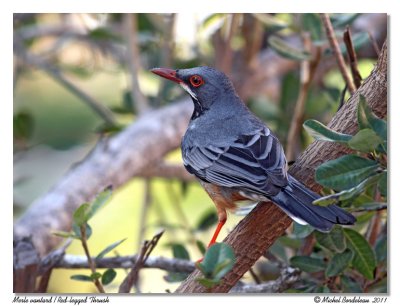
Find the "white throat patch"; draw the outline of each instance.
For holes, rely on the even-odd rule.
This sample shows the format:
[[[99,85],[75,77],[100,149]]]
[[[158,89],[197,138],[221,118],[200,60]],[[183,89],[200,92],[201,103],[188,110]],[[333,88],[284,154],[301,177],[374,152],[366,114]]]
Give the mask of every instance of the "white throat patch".
[[[198,100],[196,95],[195,94],[189,87],[189,86],[182,82],[179,83],[179,84],[184,90],[190,94],[193,99]]]

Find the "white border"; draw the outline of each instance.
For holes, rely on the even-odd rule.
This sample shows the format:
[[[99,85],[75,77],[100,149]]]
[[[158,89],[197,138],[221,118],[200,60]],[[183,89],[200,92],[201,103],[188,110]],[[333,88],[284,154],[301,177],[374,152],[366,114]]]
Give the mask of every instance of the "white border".
[[[1,132],[0,163],[2,188],[0,202],[2,215],[1,222],[1,242],[4,249],[0,252],[1,258],[1,305],[11,305],[14,294],[12,294],[12,207],[13,200],[12,191],[12,107],[13,103],[12,84],[12,12],[35,12],[186,12],[285,12],[289,13],[298,12],[345,12],[388,13],[390,17],[390,28],[389,35],[394,32],[390,37],[390,67],[395,67],[390,70],[390,84],[397,84],[389,89],[390,121],[390,136],[396,135],[399,130],[399,121],[396,117],[400,114],[399,75],[400,65],[398,59],[400,55],[398,34],[396,30],[400,29],[399,18],[400,10],[395,5],[397,1],[374,0],[352,1],[340,1],[272,0],[268,1],[256,0],[239,1],[227,0],[178,1],[174,0],[161,1],[149,0],[143,1],[133,0],[91,1],[17,0],[9,1],[5,0],[1,2],[0,17],[1,41],[0,71],[1,75],[0,83],[2,91],[0,116]],[[207,303],[210,298],[217,303],[223,302],[232,305],[243,302],[248,299],[254,305],[269,303],[293,303],[295,298],[296,305],[313,305],[313,295],[296,296],[225,296],[170,296],[162,295],[140,296],[110,296],[111,304],[131,303],[148,304],[159,303],[163,305],[187,305],[191,303],[200,304]],[[391,305],[399,305],[399,267],[397,255],[399,250],[396,235],[399,231],[398,213],[400,204],[398,192],[394,186],[399,184],[398,175],[399,144],[392,144],[399,141],[396,136],[390,146],[390,166],[391,222],[390,226],[392,238],[390,248],[390,295],[386,304]]]

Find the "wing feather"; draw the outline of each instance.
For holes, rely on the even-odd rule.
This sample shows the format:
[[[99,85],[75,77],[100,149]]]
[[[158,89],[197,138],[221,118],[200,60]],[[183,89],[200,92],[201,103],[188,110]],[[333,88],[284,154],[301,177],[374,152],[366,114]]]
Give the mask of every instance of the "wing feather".
[[[266,195],[273,195],[278,193],[280,189],[288,184],[286,169],[286,160],[281,146],[277,138],[266,127],[257,131],[251,135],[241,135],[231,146],[221,147],[211,145],[203,147],[194,146],[183,149],[183,155],[184,163],[188,170],[193,173],[201,179],[220,186],[238,188]]]

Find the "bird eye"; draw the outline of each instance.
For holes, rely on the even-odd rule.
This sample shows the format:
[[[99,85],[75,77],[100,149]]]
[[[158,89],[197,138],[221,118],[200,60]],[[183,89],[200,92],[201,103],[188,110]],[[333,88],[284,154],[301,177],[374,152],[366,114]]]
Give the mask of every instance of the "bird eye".
[[[201,76],[197,75],[194,75],[190,77],[190,82],[192,86],[197,87],[198,87],[205,83],[204,82]]]

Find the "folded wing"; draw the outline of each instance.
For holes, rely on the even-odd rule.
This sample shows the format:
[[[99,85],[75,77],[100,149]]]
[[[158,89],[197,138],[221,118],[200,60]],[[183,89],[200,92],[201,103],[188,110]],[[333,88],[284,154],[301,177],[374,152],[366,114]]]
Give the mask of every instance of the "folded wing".
[[[249,135],[241,135],[230,146],[222,147],[218,147],[211,145],[200,147],[193,146],[183,150],[183,156],[184,164],[188,171],[194,174],[204,181],[225,187],[238,188],[247,191],[268,196],[277,194],[282,188],[288,184],[286,169],[286,161],[283,150],[277,138],[271,134],[269,129],[265,127]]]

